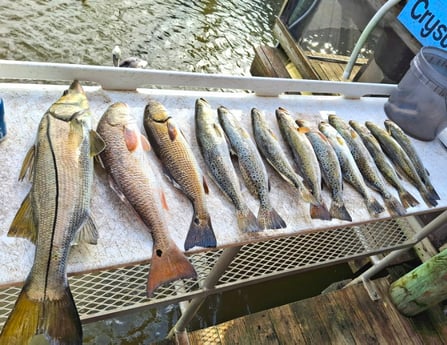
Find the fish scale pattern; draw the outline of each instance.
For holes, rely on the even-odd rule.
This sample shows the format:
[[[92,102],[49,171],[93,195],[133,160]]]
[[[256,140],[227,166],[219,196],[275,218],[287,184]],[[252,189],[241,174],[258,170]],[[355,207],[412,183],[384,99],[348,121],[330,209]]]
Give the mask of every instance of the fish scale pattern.
[[[410,227],[404,218],[400,218],[344,228],[338,228],[321,232],[311,232],[295,236],[278,238],[266,241],[243,245],[231,264],[220,278],[214,291],[228,290],[241,284],[254,284],[260,281],[295,273],[325,265],[333,264],[400,248],[414,244],[407,235]],[[198,296],[207,294],[201,287],[205,279],[223,252],[221,249],[196,253],[188,256],[198,272],[198,280],[188,279],[168,284],[157,289],[151,298],[147,298],[145,291],[147,275],[151,263],[144,263],[90,273],[71,275],[68,280],[81,318],[84,323],[105,318],[140,307],[159,306],[175,303]],[[4,324],[20,292],[21,286],[0,287],[0,328]]]

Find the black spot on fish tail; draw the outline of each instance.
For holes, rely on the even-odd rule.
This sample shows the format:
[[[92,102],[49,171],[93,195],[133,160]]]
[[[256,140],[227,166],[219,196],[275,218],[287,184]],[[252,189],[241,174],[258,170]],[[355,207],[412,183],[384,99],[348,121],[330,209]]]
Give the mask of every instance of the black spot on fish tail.
[[[352,218],[345,206],[343,202],[332,201],[330,209],[330,215],[334,218],[340,219],[341,220],[352,221]]]
[[[286,228],[287,225],[280,215],[279,215],[275,209],[271,208],[260,207],[258,213],[258,222],[259,224],[262,229],[277,229]]]
[[[192,220],[190,226],[184,245],[184,249],[187,250],[196,246],[210,248],[214,248],[217,244],[215,235],[212,227],[211,220],[209,217],[205,220],[200,220],[195,214]]]
[[[332,219],[331,215],[323,201],[322,203],[316,204],[311,204],[310,207],[310,215],[312,219],[332,220],[330,219]]]

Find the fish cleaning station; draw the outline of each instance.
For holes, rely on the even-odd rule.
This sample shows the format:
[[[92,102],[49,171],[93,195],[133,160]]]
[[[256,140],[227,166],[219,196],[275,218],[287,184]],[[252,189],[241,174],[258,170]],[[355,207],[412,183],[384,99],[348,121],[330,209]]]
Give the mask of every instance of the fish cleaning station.
[[[350,186],[345,184],[344,193],[345,204],[353,221],[312,219],[309,214],[309,204],[297,197],[297,191],[284,181],[270,166],[266,165],[270,181],[270,201],[286,223],[286,228],[242,233],[238,228],[233,206],[210,179],[206,199],[217,243],[216,248],[193,247],[185,253],[197,272],[197,279],[184,279],[158,287],[150,298],[146,297],[146,283],[152,255],[152,239],[149,231],[133,212],[109,187],[105,172],[96,164],[92,193],[91,210],[98,232],[97,245],[82,244],[72,246],[68,262],[69,285],[83,324],[140,308],[182,303],[184,312],[172,332],[181,341],[187,341],[186,329],[190,320],[202,303],[209,295],[299,272],[384,253],[388,253],[349,285],[363,284],[373,300],[382,298],[369,279],[397,257],[446,222],[447,188],[444,171],[447,164],[445,148],[440,141],[412,141],[439,195],[435,208],[426,204],[415,187],[405,180],[401,183],[419,201],[418,205],[408,208],[404,217],[391,216],[388,209],[374,217],[369,214],[360,195]],[[291,114],[307,114],[310,121],[317,123],[330,113],[347,120],[371,121],[381,126],[386,118],[383,107],[395,85],[251,77],[239,77],[78,65],[0,61],[0,75],[9,81],[0,85],[8,126],[8,137],[1,143],[2,157],[0,173],[2,180],[1,216],[0,251],[2,266],[0,277],[0,324],[6,321],[33,263],[34,245],[26,239],[7,236],[8,228],[30,187],[29,181],[17,182],[26,151],[33,145],[40,117],[63,93],[72,80],[80,80],[90,105],[93,129],[109,105],[115,102],[126,102],[141,129],[144,109],[150,99],[160,102],[182,130],[202,170],[206,171],[194,133],[194,104],[198,98],[205,98],[214,110],[222,104],[234,113],[246,129],[250,129],[250,110],[254,107],[262,110],[272,131],[281,138],[274,116],[276,108],[288,109]],[[149,150],[150,165],[160,176],[159,183],[168,204],[166,219],[171,237],[178,247],[182,249],[192,215],[191,203],[162,176],[162,169],[153,152]],[[422,226],[412,217],[435,211],[444,211],[429,224]],[[249,208],[256,213],[260,203],[245,189],[243,194]],[[17,83],[24,80],[50,80],[53,84]],[[322,198],[330,205],[330,194],[324,189]],[[373,191],[373,195],[381,201],[379,194]],[[301,95],[303,91],[313,94]]]

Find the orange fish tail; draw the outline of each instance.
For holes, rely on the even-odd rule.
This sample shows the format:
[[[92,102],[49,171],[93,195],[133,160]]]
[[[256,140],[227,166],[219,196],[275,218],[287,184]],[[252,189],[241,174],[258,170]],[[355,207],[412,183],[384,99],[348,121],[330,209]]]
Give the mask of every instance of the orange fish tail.
[[[147,296],[150,297],[156,288],[166,283],[181,279],[193,278],[197,278],[197,274],[193,266],[183,252],[172,242],[168,249],[163,251],[154,247],[147,283]]]
[[[323,201],[321,203],[316,205],[312,204],[310,206],[310,215],[312,219],[332,220],[330,219],[332,219],[331,215]]]

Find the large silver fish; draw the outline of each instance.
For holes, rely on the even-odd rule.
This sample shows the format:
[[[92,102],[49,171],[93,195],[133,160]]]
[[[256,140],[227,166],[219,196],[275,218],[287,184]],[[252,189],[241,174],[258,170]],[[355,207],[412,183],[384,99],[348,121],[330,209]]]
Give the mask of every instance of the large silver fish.
[[[408,179],[417,189],[428,206],[437,206],[437,201],[436,197],[432,195],[432,193],[428,191],[426,186],[421,179],[408,155],[400,145],[387,131],[370,121],[365,121],[366,126],[376,138],[379,142],[384,151],[394,164],[400,173],[408,178]]]
[[[154,151],[162,163],[167,177],[173,182],[175,186],[179,187],[191,201],[194,210],[192,219],[188,233],[184,245],[185,251],[195,246],[208,247],[216,247],[216,240],[205,198],[205,193],[208,193],[208,186],[192,151],[183,134],[165,108],[161,103],[152,100],[145,106],[144,117],[144,127],[152,147]]]
[[[262,155],[279,174],[283,179],[296,188],[301,198],[306,202],[314,204],[317,201],[304,185],[301,178],[294,170],[290,164],[276,136],[268,126],[266,122],[265,117],[260,110],[253,108],[251,112],[252,125],[254,137],[257,146]]]
[[[106,143],[106,148],[100,155],[100,160],[109,174],[113,189],[120,197],[128,202],[151,232],[153,243],[152,258],[147,283],[147,295],[150,296],[157,287],[165,283],[184,278],[197,278],[195,269],[171,238],[166,224],[164,208],[166,208],[164,194],[159,188],[154,172],[150,166],[146,151],[151,147],[146,138],[142,136],[135,120],[130,113],[129,107],[124,103],[115,103],[108,108],[99,121],[97,131]]]
[[[348,145],[356,163],[360,170],[366,182],[375,190],[379,192],[383,198],[386,207],[391,215],[401,216],[406,214],[406,210],[402,205],[387,189],[380,173],[374,161],[357,132],[352,129],[349,124],[339,117],[335,115],[329,115],[328,119],[330,124],[337,129],[337,130],[344,139]]]
[[[334,127],[332,127],[329,123],[322,121],[319,126],[319,128],[326,137],[333,147],[338,157],[341,169],[343,174],[343,178],[355,188],[359,193],[362,196],[368,211],[373,216],[377,216],[385,210],[382,206],[371,194],[363,179],[363,177],[355,161],[347,144],[343,138]]]
[[[95,132],[91,131],[91,114],[86,96],[78,81],[74,81],[59,100],[54,103],[44,115],[39,125],[36,142],[26,157],[20,176],[22,178],[29,172],[32,178],[32,188],[22,204],[11,226],[10,235],[26,237],[36,242],[36,249],[33,265],[15,305],[0,335],[0,345],[24,345],[43,338],[50,344],[78,345],[82,343],[82,328],[74,301],[69,288],[66,271],[66,263],[71,245],[77,233],[79,240],[85,239],[89,242],[96,242],[97,234],[95,226],[90,214],[90,206],[91,186],[93,178],[93,156],[99,153],[104,147],[104,143]]]
[[[408,192],[403,186],[394,168],[387,158],[381,147],[379,142],[365,126],[356,121],[351,120],[349,123],[359,135],[373,158],[378,168],[387,181],[397,190],[400,200],[405,208],[413,207],[419,204],[416,198]]]
[[[311,124],[301,118],[295,121],[299,126],[305,130],[307,130],[306,135],[313,147],[315,153],[319,161],[323,180],[330,190],[332,197],[332,201],[330,209],[330,213],[332,217],[343,220],[352,221],[352,218],[344,204],[343,195],[343,178],[341,168],[336,154],[333,148],[325,136],[318,130],[314,128],[311,128]]]
[[[428,172],[424,166],[416,150],[411,141],[401,128],[397,124],[390,120],[385,120],[384,123],[385,127],[394,139],[397,141],[407,154],[416,170],[423,183],[427,186],[427,190],[433,195],[431,196],[437,200],[441,199],[432,184],[430,180]]]
[[[250,232],[262,230],[259,226],[255,216],[248,207],[241,193],[239,180],[237,176],[230,156],[229,147],[225,137],[225,134],[217,120],[213,114],[211,107],[205,99],[199,97],[195,104],[195,116],[196,136],[198,144],[206,165],[214,180],[223,193],[231,200],[236,209],[237,222],[240,230],[244,232]]]
[[[247,187],[250,192],[258,197],[260,202],[260,207],[258,213],[258,223],[262,228],[271,229],[286,228],[286,223],[272,206],[269,196],[269,185],[268,176],[265,167],[259,154],[247,131],[241,126],[235,116],[224,106],[218,107],[218,118],[220,123],[230,142],[231,147],[237,156],[242,176]]]
[[[316,203],[310,206],[310,212],[311,218],[315,219],[330,220],[331,216],[323,200],[321,188],[322,181],[321,172],[318,160],[312,146],[305,133],[307,129],[300,129],[296,124],[292,117],[286,109],[280,107],[276,111],[276,116],[279,128],[282,136],[287,143],[291,151],[298,170],[303,179],[305,184],[314,196]]]

